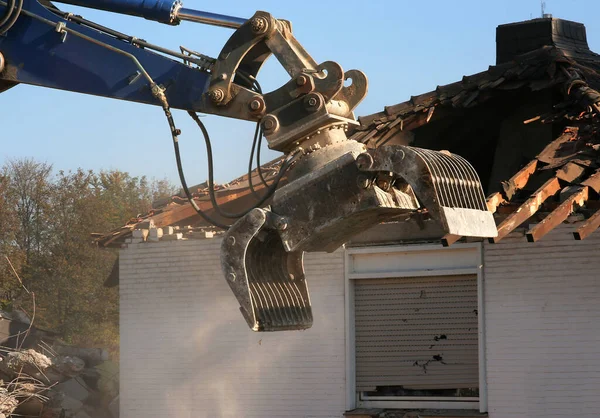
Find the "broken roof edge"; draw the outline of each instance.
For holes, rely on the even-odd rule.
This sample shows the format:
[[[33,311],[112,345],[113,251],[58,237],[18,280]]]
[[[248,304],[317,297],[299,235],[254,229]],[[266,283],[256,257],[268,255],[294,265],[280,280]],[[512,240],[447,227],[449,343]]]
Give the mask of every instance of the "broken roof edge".
[[[394,105],[385,106],[384,110],[358,118],[360,125],[355,127],[351,133],[352,136],[371,129],[383,129],[377,125],[389,123],[399,118],[406,118],[419,112],[426,113],[430,107],[443,106],[458,108],[467,100],[452,100],[466,92],[478,90],[480,91],[497,89],[505,83],[516,81],[532,80],[533,70],[537,69],[539,73],[546,75],[550,82],[542,88],[533,87],[537,89],[549,88],[564,80],[564,75],[558,74],[559,79],[554,79],[555,69],[548,72],[544,71],[557,62],[562,62],[568,65],[577,65],[577,62],[568,56],[559,48],[555,46],[544,46],[536,50],[531,51],[516,57],[512,61],[497,65],[490,65],[488,69],[471,75],[464,75],[460,81],[444,85],[438,85],[436,89],[419,95],[413,96],[408,100]],[[472,100],[466,103],[468,107],[475,107]],[[527,64],[537,66],[534,68],[526,68]],[[597,61],[600,65],[600,55]],[[468,99],[465,97],[458,97],[462,99]]]
[[[219,228],[206,224],[192,206],[186,197],[181,197],[181,193],[157,201],[157,206],[145,214],[131,219],[124,225],[105,233],[92,233],[93,243],[98,246],[105,248],[119,248],[124,241],[131,236],[134,230],[145,229],[202,224],[202,229],[221,230]],[[263,182],[261,174],[267,183],[274,178],[284,157],[282,156],[261,165],[261,173],[256,168],[252,171],[250,177],[246,174],[235,179],[215,190],[215,198],[220,207],[226,210],[231,210],[230,206],[234,206],[240,201],[252,199],[252,195],[256,193],[263,193],[267,187]],[[193,187],[194,200],[199,208],[208,215],[223,222],[228,220],[218,216],[212,204],[207,187],[201,187],[207,183],[203,183]],[[285,185],[285,175],[280,183]]]

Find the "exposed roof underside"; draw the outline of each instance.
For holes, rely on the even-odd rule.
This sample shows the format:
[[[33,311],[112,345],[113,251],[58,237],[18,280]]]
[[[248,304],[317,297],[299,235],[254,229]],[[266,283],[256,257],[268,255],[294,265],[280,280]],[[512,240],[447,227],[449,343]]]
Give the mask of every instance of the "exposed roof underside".
[[[376,146],[384,144],[400,131],[411,131],[430,122],[438,110],[474,108],[508,91],[523,89],[534,92],[564,85],[571,75],[565,73],[565,69],[570,68],[578,71],[581,76],[585,78],[590,87],[596,90],[600,89],[600,55],[588,51],[568,52],[550,45],[517,57],[514,61],[490,67],[487,71],[464,77],[461,81],[438,87],[433,91],[413,97],[408,101],[387,107],[381,112],[366,116],[359,117],[360,125],[354,132],[350,139]]]
[[[383,112],[359,118],[361,124],[350,137],[375,148],[393,140],[401,133],[415,130],[435,121],[435,115],[441,112],[450,113],[479,106],[512,91],[532,93],[548,89],[555,90],[565,99],[546,114],[535,115],[522,123],[544,123],[567,127],[533,159],[511,178],[502,182],[501,190],[488,197],[488,208],[497,215],[499,235],[493,242],[497,242],[528,220],[539,223],[527,232],[528,241],[537,241],[577,210],[585,216],[591,215],[574,233],[575,239],[583,239],[600,226],[600,212],[595,211],[600,205],[597,199],[600,192],[600,107],[600,56],[588,50],[565,50],[550,45],[517,57],[512,61],[490,67],[487,71],[464,77],[461,81],[444,86],[438,86],[435,91],[412,97],[409,101],[386,107]],[[448,236],[442,239],[447,246],[462,237]]]

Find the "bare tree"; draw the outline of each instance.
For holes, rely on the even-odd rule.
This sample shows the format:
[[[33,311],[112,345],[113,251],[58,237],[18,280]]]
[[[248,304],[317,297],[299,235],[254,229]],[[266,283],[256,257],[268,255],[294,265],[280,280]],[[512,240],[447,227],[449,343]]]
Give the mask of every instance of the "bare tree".
[[[46,229],[49,198],[51,188],[50,177],[52,170],[52,165],[35,161],[31,159],[20,159],[18,160],[9,160],[2,169],[2,175],[7,181],[5,196],[6,200],[5,204],[13,209],[17,222],[17,232],[15,236],[15,241],[19,248],[25,252],[26,261],[28,264],[33,254],[39,254],[43,249],[44,234]]]

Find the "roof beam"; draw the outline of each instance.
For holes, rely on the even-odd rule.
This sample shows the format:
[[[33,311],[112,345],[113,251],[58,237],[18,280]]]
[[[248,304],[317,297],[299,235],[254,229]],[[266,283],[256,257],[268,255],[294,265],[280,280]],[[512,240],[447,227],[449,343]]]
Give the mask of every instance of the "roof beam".
[[[600,194],[600,169],[597,171],[584,181],[581,184],[589,187],[597,193]]]
[[[499,206],[505,203],[506,203],[506,201],[503,196],[500,192],[496,192],[487,198],[487,202],[486,200],[488,210],[492,213],[496,213],[497,210]]]
[[[455,243],[463,237],[460,235],[447,234],[441,239],[443,247],[448,247]]]
[[[538,224],[526,233],[527,239],[530,242],[535,242],[539,240],[557,226],[566,220],[574,210],[576,205],[583,206],[588,198],[588,187],[584,186],[579,188],[576,192],[571,195],[557,208],[552,212]]]
[[[590,235],[600,227],[600,210],[598,210],[580,227],[573,233],[576,240],[583,240]]]
[[[532,174],[536,171],[538,163],[538,159],[535,159],[530,162],[512,177],[512,178],[507,181],[502,183],[506,198],[510,200],[517,191],[525,187],[529,180]]]
[[[556,194],[561,189],[559,181],[555,176],[545,183],[535,192],[531,196],[528,200],[524,203],[514,212],[509,215],[498,227],[498,237],[488,239],[490,243],[497,243],[500,241],[538,211],[542,204],[550,197]]]

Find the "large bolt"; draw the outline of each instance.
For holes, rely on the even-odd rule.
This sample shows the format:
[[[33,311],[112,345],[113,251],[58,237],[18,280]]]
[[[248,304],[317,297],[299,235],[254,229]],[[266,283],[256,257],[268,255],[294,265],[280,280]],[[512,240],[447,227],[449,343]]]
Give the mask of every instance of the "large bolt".
[[[301,75],[296,78],[296,82],[297,86],[301,87],[307,84],[308,83],[308,79],[305,75]]]
[[[376,183],[378,187],[387,192],[390,186],[390,181],[386,179],[377,178],[377,183]]]
[[[264,109],[265,105],[264,100],[261,98],[256,98],[252,99],[249,105],[250,110],[254,113],[259,113]]]
[[[223,90],[218,88],[209,91],[208,94],[210,98],[213,102],[218,104],[224,100],[225,94]]]
[[[371,181],[367,176],[363,175],[359,175],[357,178],[357,184],[360,188],[367,189],[371,186]]]
[[[361,153],[356,159],[356,163],[357,167],[361,170],[367,170],[371,168],[374,162],[372,157],[370,154],[366,153]]]
[[[314,111],[318,110],[321,106],[322,104],[322,100],[320,96],[317,94],[313,93],[308,95],[307,95],[304,101],[305,107],[306,109],[310,111]]]
[[[263,17],[256,17],[252,19],[250,23],[252,31],[256,34],[261,34],[267,31],[268,24],[267,20]]]
[[[279,217],[275,222],[275,226],[278,230],[283,231],[287,229],[288,228],[288,224],[287,219],[283,217]]]
[[[279,122],[277,118],[275,116],[271,115],[266,115],[262,120],[262,127],[266,134],[275,132],[278,128],[279,126]]]

